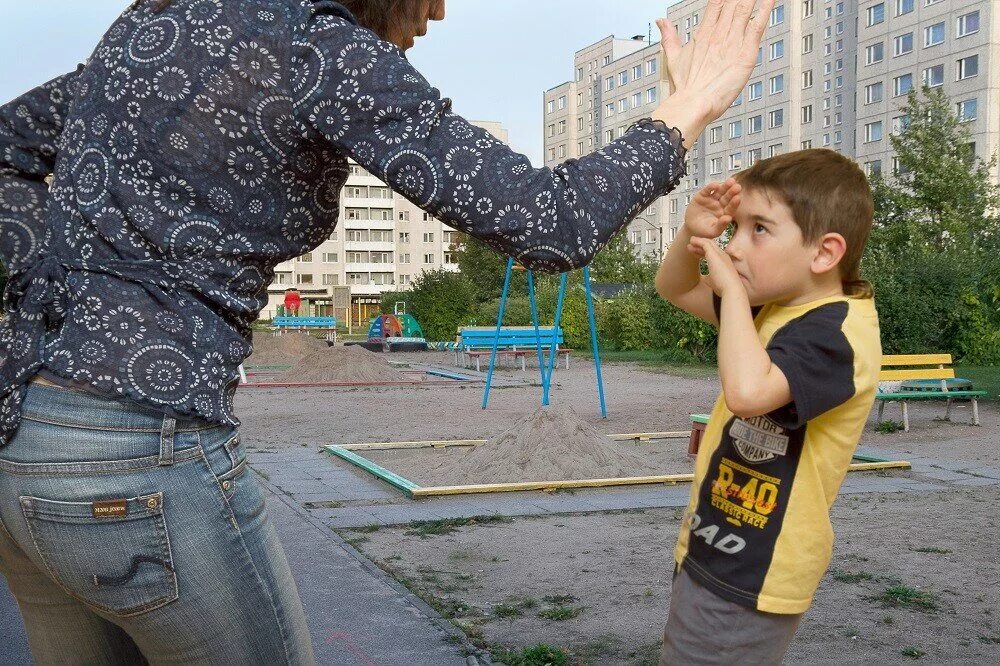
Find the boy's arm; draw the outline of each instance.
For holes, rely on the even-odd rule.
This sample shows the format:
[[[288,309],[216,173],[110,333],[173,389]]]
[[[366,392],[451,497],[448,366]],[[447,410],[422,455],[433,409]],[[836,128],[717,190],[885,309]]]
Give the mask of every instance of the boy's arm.
[[[718,368],[727,406],[732,413],[742,418],[762,415],[782,407],[793,400],[789,383],[781,369],[774,364],[758,338],[747,293],[729,257],[713,239],[694,238],[689,241],[703,254],[708,264],[712,282],[721,295],[719,319]],[[708,307],[713,308],[710,290]]]
[[[701,275],[699,266],[701,258],[686,250],[692,239],[692,235],[686,225],[682,225],[674,241],[669,247],[656,275],[655,283],[657,294],[677,307],[715,326],[720,324],[713,305],[713,292],[706,277]]]

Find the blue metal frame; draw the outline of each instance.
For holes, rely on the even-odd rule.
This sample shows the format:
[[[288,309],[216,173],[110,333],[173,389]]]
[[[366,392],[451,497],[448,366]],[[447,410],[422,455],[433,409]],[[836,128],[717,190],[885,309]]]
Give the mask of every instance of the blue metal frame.
[[[536,348],[543,388],[542,405],[550,405],[551,381],[558,355],[558,332],[563,310],[568,282],[568,273],[563,273],[561,277],[554,323],[552,345],[547,362],[543,355],[540,334],[537,301],[533,271],[528,271],[528,287],[533,323],[535,330]],[[607,411],[597,332],[596,319],[591,286],[590,268],[586,266],[583,270],[590,332],[591,347],[594,358],[599,399],[602,417],[607,419]],[[509,290],[514,264],[514,258],[508,258],[504,282],[498,314],[496,333],[492,349],[482,404],[483,409],[487,408],[496,361],[503,320],[509,295]]]

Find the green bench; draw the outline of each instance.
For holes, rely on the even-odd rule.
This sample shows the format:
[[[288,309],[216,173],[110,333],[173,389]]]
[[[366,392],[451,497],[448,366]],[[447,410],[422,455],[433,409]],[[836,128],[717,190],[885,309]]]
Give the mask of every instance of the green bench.
[[[927,390],[922,387],[906,388],[901,386],[900,390],[886,391],[879,390],[876,394],[878,405],[878,421],[881,422],[885,404],[889,402],[899,402],[902,414],[904,433],[909,431],[908,403],[914,401],[943,400],[947,401],[945,420],[950,420],[953,400],[959,399],[971,401],[973,425],[980,425],[978,410],[978,399],[989,395],[985,390],[949,389],[949,379],[954,383],[955,377],[954,368],[946,367],[952,364],[951,354],[923,354],[921,355],[884,355],[878,381],[936,380],[940,382],[938,390]],[[935,366],[918,368],[912,366]]]

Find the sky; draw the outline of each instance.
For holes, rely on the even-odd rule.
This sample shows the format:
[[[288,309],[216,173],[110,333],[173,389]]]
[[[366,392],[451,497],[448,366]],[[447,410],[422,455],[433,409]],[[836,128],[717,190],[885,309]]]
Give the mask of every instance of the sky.
[[[447,0],[447,19],[431,25],[427,36],[420,38],[407,57],[444,96],[452,98],[454,111],[470,119],[499,121],[509,130],[511,145],[540,166],[543,162],[542,92],[573,78],[573,53],[612,34],[622,39],[649,32],[650,24],[665,13],[670,0]],[[0,103],[5,103],[32,88],[72,69],[92,52],[100,37],[131,0],[0,0],[3,21],[0,25]],[[652,25],[653,39],[658,39],[658,30]]]

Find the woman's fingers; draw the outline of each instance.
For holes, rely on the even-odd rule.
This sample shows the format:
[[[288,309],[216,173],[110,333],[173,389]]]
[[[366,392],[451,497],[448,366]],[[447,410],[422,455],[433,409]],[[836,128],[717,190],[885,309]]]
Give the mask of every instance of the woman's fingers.
[[[749,60],[755,64],[758,49],[767,26],[771,12],[775,4],[775,0],[761,0],[761,4],[757,11],[756,15],[744,26],[744,36],[741,51],[741,57],[745,60]]]
[[[717,45],[730,44],[730,33],[732,28],[737,6],[746,0],[726,0],[723,5],[718,21],[712,34],[711,41]],[[750,0],[752,5],[753,0]]]

